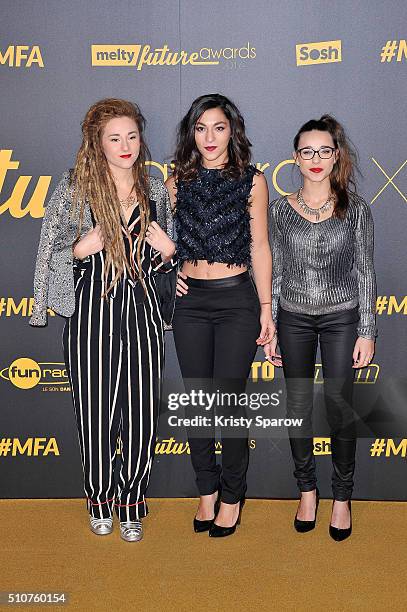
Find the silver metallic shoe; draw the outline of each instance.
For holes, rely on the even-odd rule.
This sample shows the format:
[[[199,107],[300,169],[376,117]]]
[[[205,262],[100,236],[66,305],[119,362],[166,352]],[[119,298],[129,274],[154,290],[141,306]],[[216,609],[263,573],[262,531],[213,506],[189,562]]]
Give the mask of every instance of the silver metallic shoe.
[[[143,532],[142,525],[141,521],[137,520],[135,521],[120,522],[120,528],[121,538],[126,541],[131,542],[140,541],[143,537]]]
[[[97,535],[107,535],[113,532],[113,518],[107,518],[97,519],[90,516],[90,527],[92,532]]]

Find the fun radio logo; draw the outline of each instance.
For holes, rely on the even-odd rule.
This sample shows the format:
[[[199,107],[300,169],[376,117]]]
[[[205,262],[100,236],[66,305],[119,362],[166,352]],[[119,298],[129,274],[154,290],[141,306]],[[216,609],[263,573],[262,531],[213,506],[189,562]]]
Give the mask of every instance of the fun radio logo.
[[[60,390],[67,390],[69,383],[65,364],[54,362],[37,362],[30,358],[24,357],[20,357],[12,362],[10,366],[3,368],[0,372],[0,377],[8,381],[18,388],[25,390],[33,388],[40,385],[49,390],[60,387]]]
[[[341,40],[337,40],[333,41],[317,42],[296,44],[296,58],[297,66],[311,65],[325,63],[341,62],[342,60]]]

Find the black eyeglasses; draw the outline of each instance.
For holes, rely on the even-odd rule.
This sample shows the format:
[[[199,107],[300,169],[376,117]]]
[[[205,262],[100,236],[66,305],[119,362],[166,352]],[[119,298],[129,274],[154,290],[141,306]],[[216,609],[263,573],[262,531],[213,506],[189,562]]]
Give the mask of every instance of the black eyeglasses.
[[[305,147],[297,150],[303,160],[311,160],[314,158],[315,154],[319,154],[320,159],[327,159],[331,158],[336,148],[331,147],[327,146],[322,146],[319,150],[315,150],[310,147]]]

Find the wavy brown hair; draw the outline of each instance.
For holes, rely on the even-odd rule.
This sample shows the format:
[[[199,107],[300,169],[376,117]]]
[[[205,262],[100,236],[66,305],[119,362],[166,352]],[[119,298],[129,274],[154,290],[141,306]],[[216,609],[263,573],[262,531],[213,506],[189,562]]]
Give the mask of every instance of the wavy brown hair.
[[[149,181],[145,163],[151,156],[144,140],[145,119],[136,104],[122,99],[109,98],[98,101],[90,107],[82,123],[82,143],[77,155],[75,166],[71,178],[73,189],[73,210],[79,210],[79,218],[78,237],[79,237],[83,220],[85,202],[88,203],[96,221],[100,226],[104,241],[104,247],[106,254],[105,279],[106,285],[110,271],[114,266],[114,278],[105,292],[105,297],[118,281],[126,268],[132,278],[137,276],[144,286],[141,275],[141,247],[149,221],[149,202],[148,193]],[[140,138],[140,150],[139,155],[132,168],[135,194],[139,203],[141,228],[136,254],[137,268],[126,256],[122,230],[120,204],[114,180],[102,147],[102,138],[104,129],[108,121],[118,117],[127,117],[133,119],[137,125]],[[131,237],[128,232],[127,239],[131,242]]]
[[[189,181],[196,178],[198,168],[201,164],[201,156],[197,148],[195,140],[195,126],[203,113],[212,108],[220,108],[230,122],[231,136],[228,146],[228,162],[222,170],[223,177],[232,178],[237,178],[243,175],[251,159],[250,142],[246,135],[244,119],[235,104],[223,95],[216,93],[201,96],[194,100],[189,110],[179,124],[177,134],[177,144],[173,163],[175,167],[174,174],[177,180]]]
[[[343,127],[332,115],[325,114],[318,120],[310,120],[301,127],[295,137],[293,142],[295,151],[297,151],[301,134],[314,130],[329,132],[332,137],[335,147],[338,151],[338,157],[329,176],[330,180],[331,189],[335,197],[335,206],[333,212],[333,216],[342,219],[345,217],[347,209],[349,205],[349,193],[356,193],[356,173],[360,173],[359,168],[357,151],[347,136]]]

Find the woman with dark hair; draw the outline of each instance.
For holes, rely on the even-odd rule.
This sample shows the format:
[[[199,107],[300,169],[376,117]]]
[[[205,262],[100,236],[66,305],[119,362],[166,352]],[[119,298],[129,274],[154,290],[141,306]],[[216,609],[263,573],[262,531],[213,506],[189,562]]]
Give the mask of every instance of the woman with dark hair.
[[[303,185],[297,192],[274,201],[269,209],[273,259],[273,319],[277,322],[278,336],[265,346],[266,357],[275,365],[283,365],[287,386],[287,410],[289,418],[303,418],[302,427],[289,429],[290,441],[301,498],[294,522],[297,532],[305,532],[314,529],[319,498],[316,480],[312,433],[313,388],[316,351],[319,340],[324,380],[324,393],[328,420],[331,431],[333,505],[329,533],[338,542],[351,535],[351,500],[355,462],[356,436],[352,405],[352,390],[355,369],[367,366],[373,357],[376,337],[375,314],[375,276],[373,260],[373,221],[369,206],[355,191],[356,155],[341,125],[332,116],[324,115],[318,120],[311,120],[301,127],[294,139],[294,160],[302,175]],[[282,355],[276,353],[277,341]]]
[[[92,532],[98,535],[111,534],[113,526],[112,514],[115,507],[120,523],[121,537],[127,541],[139,541],[143,536],[141,520],[148,513],[145,495],[153,458],[164,355],[163,320],[155,279],[157,273],[172,270],[175,245],[166,233],[171,231],[171,213],[168,194],[161,181],[148,176],[145,164],[149,152],[144,140],[144,118],[135,104],[119,99],[104,99],[89,108],[82,125],[83,138],[73,173],[65,173],[48,204],[43,222],[34,281],[34,307],[30,325],[45,325],[47,305],[67,318],[63,338],[65,358],[70,378],[78,429],[84,477],[84,485]],[[117,483],[115,479],[116,460],[120,462]],[[120,441],[120,455],[117,459],[118,437]]]
[[[189,388],[197,383],[201,389],[236,393],[243,392],[258,344],[263,344],[272,338],[275,330],[271,315],[271,257],[267,228],[268,189],[265,177],[250,164],[250,143],[245,133],[244,120],[236,106],[220,93],[201,96],[195,100],[179,126],[174,175],[166,182],[175,211],[178,258],[182,267],[173,322],[174,338],[182,375]],[[193,523],[196,532],[208,531],[211,537],[223,537],[234,533],[244,503],[248,462],[248,430],[222,427],[222,467],[216,464],[215,448],[214,411],[204,413],[211,418],[212,427],[187,428],[193,467],[201,500]],[[224,408],[226,415],[237,416],[239,408],[234,405]],[[253,274],[257,295],[248,270]]]

